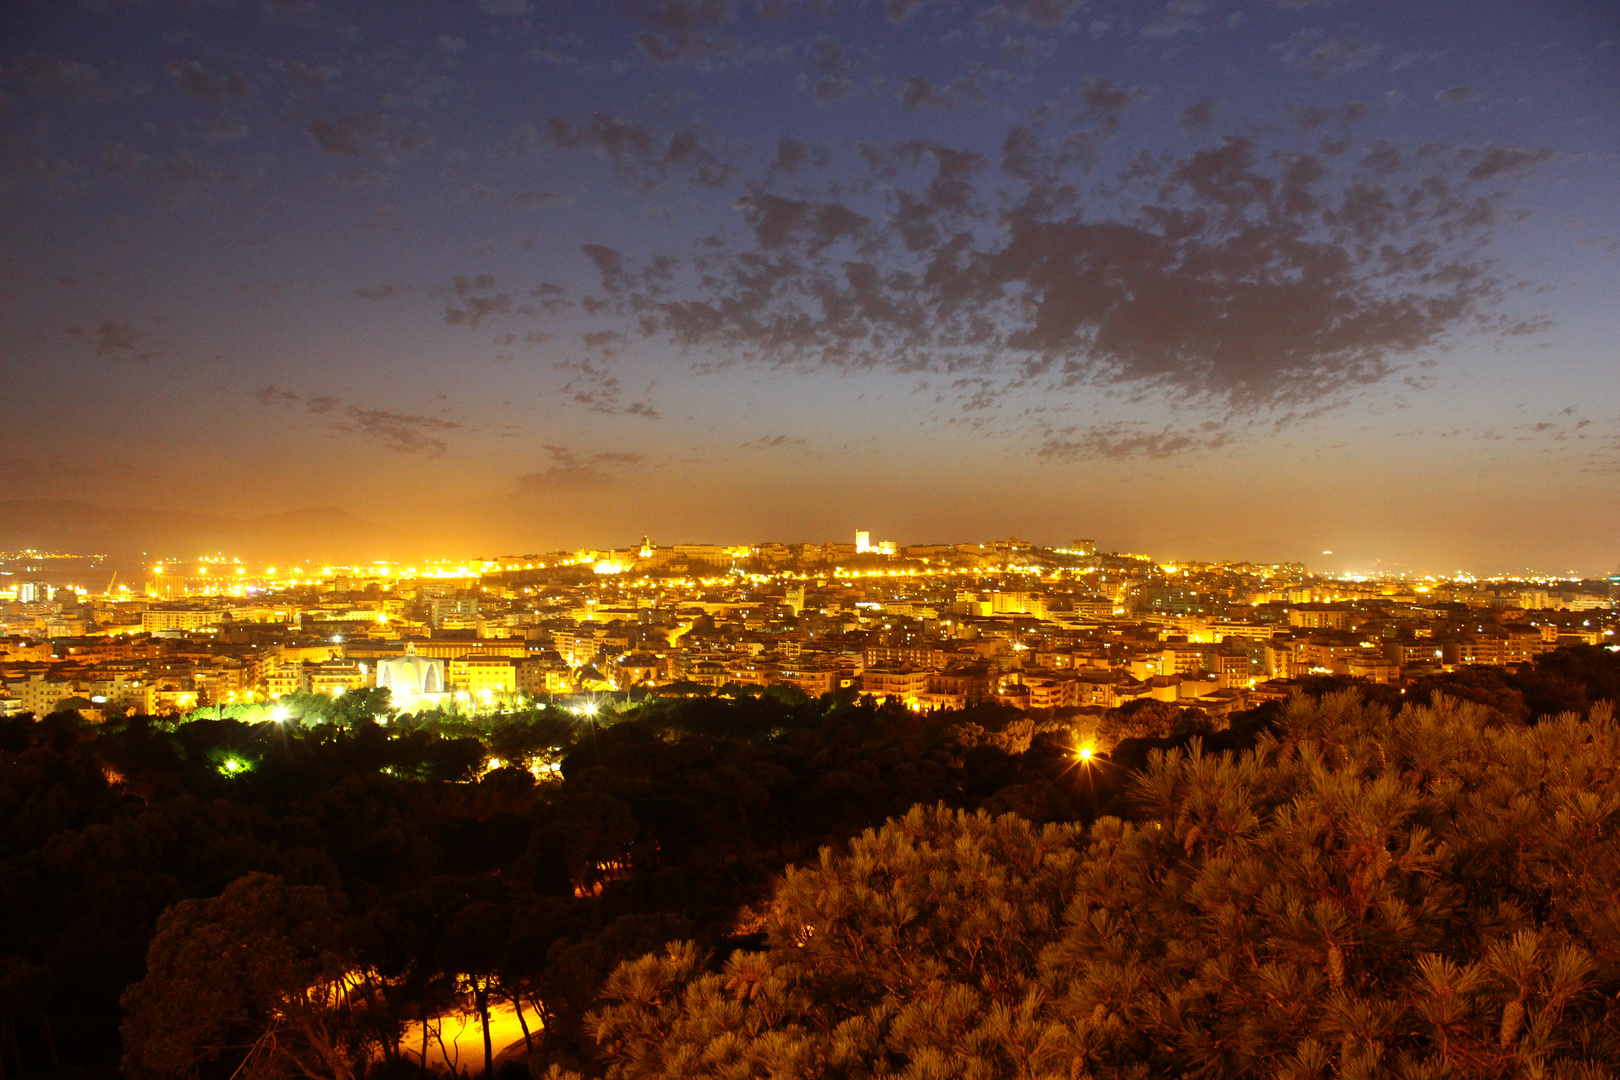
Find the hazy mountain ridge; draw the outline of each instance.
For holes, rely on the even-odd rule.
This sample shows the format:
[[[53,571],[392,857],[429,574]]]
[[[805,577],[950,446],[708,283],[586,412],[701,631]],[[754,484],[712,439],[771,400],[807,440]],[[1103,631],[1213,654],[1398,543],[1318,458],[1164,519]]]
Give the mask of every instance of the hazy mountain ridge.
[[[310,507],[245,519],[207,512],[161,510],[148,507],[106,506],[75,500],[20,500],[0,502],[0,549],[32,548],[86,554],[103,554],[114,560],[183,557],[217,553],[248,559],[314,558],[325,559],[371,558],[384,556],[383,545],[395,540],[387,530],[336,507]]]

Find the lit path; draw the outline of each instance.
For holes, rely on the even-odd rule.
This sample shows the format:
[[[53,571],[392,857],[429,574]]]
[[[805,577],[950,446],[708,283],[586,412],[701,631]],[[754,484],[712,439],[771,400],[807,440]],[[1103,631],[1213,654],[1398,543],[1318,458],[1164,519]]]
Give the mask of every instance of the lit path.
[[[428,1036],[427,1059],[428,1065],[441,1065],[453,1072],[476,1077],[482,1073],[484,1061],[482,1027],[476,1012],[470,1010],[464,1013],[445,1015],[431,1025]],[[498,1063],[503,1056],[521,1055],[524,1051],[523,1036],[516,1009],[508,1002],[490,1006],[490,1033],[493,1052]],[[401,1054],[419,1063],[422,1050],[422,1024],[407,1024],[400,1046]],[[539,1037],[543,1023],[532,1009],[525,1009],[524,1018],[532,1035]]]

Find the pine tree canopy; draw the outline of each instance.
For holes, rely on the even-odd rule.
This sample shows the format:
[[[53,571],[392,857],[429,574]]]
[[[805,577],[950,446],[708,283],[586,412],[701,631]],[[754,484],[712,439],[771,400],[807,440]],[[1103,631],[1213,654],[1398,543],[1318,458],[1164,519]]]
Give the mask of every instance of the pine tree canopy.
[[[1610,705],[1527,724],[1441,695],[1393,714],[1350,691],[1289,702],[1276,732],[1241,754],[1157,751],[1133,782],[1133,819],[1101,818],[1088,828],[921,806],[784,877],[773,896],[765,951],[733,953],[718,969],[690,942],[620,965],[590,1025],[618,1080],[666,1078],[954,1078],[1349,1077],[1603,1077],[1620,1070],[1620,730]]]

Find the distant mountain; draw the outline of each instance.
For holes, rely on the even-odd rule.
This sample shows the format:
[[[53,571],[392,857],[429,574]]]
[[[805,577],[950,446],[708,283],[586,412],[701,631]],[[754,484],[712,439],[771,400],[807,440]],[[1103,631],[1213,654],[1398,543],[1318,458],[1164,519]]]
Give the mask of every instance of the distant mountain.
[[[26,548],[106,555],[115,562],[138,562],[144,553],[152,558],[189,558],[215,552],[251,560],[302,559],[328,561],[389,557],[399,541],[385,528],[356,518],[338,507],[314,507],[248,519],[188,511],[165,511],[142,507],[112,507],[71,500],[0,501],[0,551]]]

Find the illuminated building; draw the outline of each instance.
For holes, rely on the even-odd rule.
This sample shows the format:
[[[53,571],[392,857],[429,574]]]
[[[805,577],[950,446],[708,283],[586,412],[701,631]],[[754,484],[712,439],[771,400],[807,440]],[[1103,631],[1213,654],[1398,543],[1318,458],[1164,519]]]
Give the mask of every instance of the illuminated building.
[[[365,687],[370,684],[370,675],[365,664],[356,661],[342,660],[329,660],[318,663],[305,665],[305,684],[309,690],[316,693],[337,694]]]
[[[181,630],[191,630],[224,622],[226,613],[222,610],[174,609],[145,610],[141,615],[141,629],[146,632]]]
[[[867,668],[860,676],[861,692],[880,698],[896,698],[910,704],[929,690],[929,671],[903,666],[896,667]]]
[[[512,659],[486,655],[470,654],[451,660],[449,681],[452,689],[463,690],[476,694],[487,692],[507,694],[515,693],[517,686],[517,666]]]
[[[420,656],[413,643],[407,643],[403,655],[377,661],[376,686],[390,690],[396,700],[427,694],[443,693],[446,689],[445,659]]]

